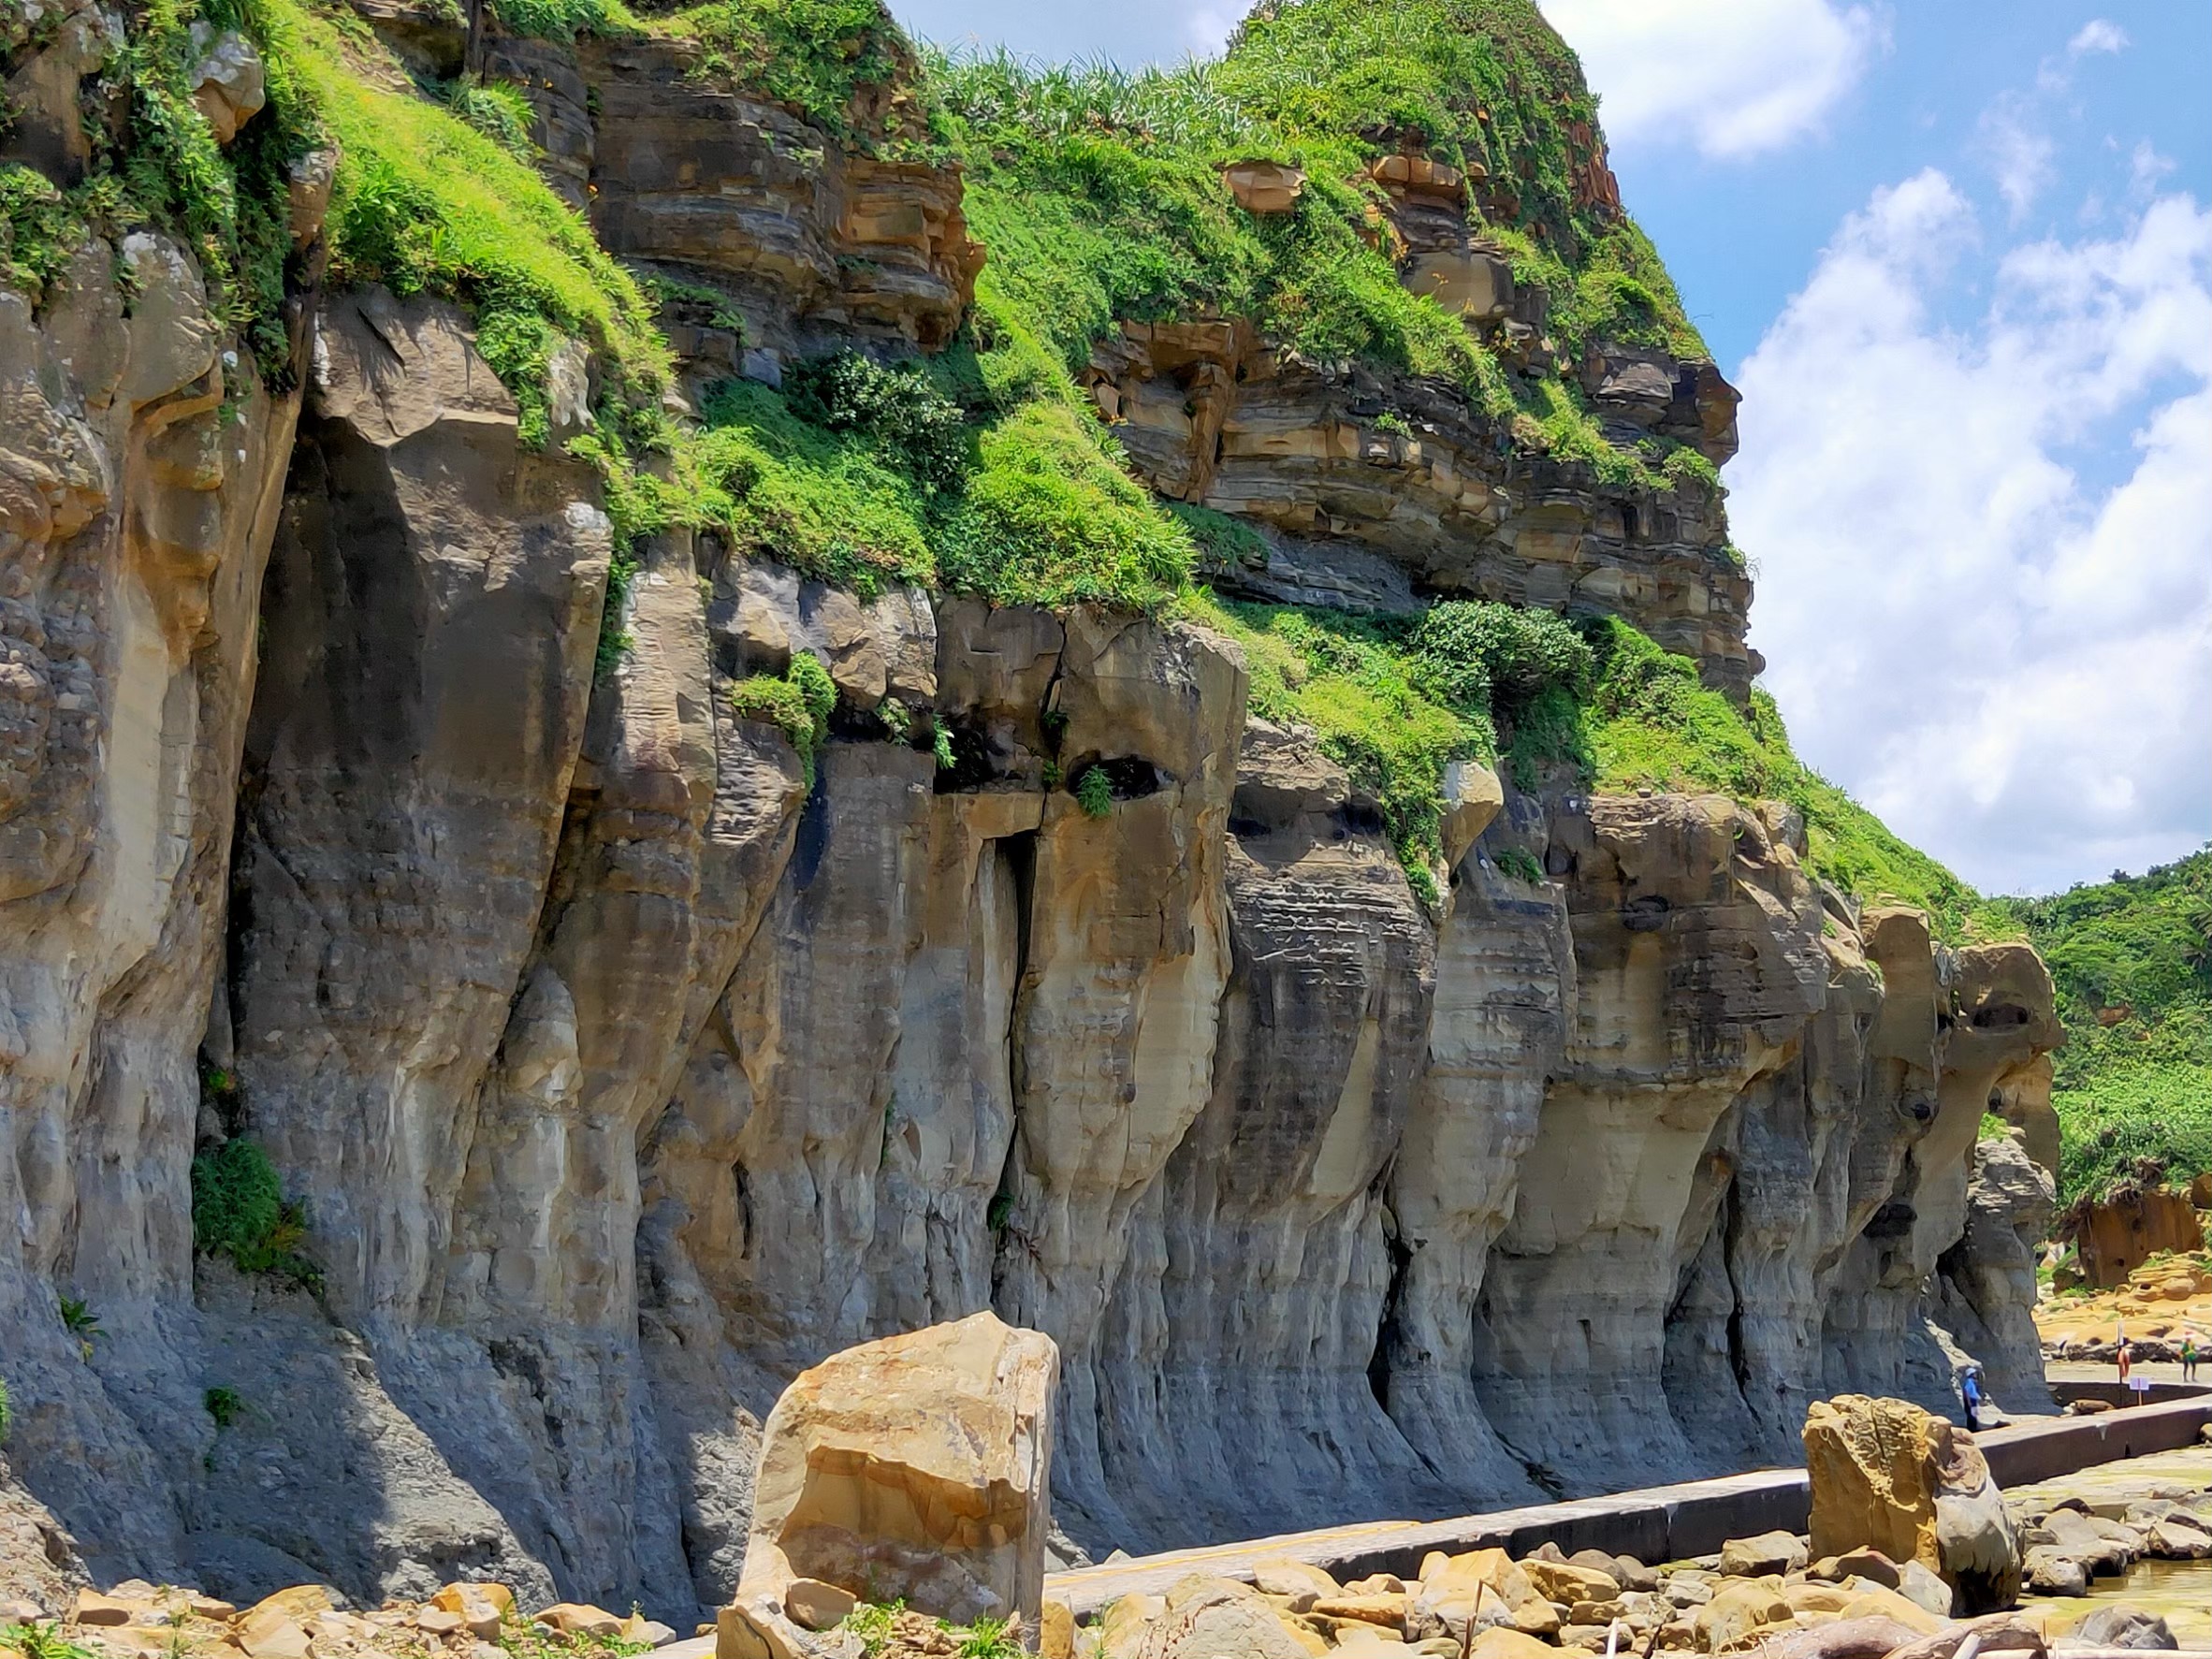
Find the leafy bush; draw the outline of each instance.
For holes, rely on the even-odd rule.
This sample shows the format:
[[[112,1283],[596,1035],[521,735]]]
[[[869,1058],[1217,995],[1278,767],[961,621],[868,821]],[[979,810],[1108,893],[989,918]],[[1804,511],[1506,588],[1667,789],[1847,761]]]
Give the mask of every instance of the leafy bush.
[[[1079,806],[1086,816],[1101,820],[1111,814],[1114,802],[1111,779],[1102,766],[1093,765],[1085,770],[1077,781],[1075,795]]]
[[[235,1389],[223,1385],[209,1387],[203,1393],[203,1406],[220,1431],[231,1427],[244,1408],[241,1397]]]
[[[1468,710],[1490,712],[1507,719],[1530,706],[1543,691],[1555,688],[1578,697],[1587,692],[1595,663],[1593,649],[1570,623],[1550,612],[1477,601],[1444,601],[1427,611],[1407,641],[1422,684],[1441,700]]]
[[[59,1622],[0,1624],[0,1647],[13,1650],[22,1659],[98,1659],[91,1648],[66,1638]]]
[[[1515,880],[1533,885],[1540,885],[1545,880],[1544,870],[1532,853],[1521,847],[1507,847],[1501,851],[1497,859],[1497,866],[1503,873]]]
[[[840,1628],[851,1633],[859,1639],[866,1659],[873,1659],[891,1642],[895,1616],[903,1608],[903,1601],[890,1604],[857,1603],[840,1623]]]
[[[276,1274],[313,1288],[320,1281],[320,1270],[299,1252],[307,1232],[304,1212],[283,1198],[279,1177],[264,1150],[245,1137],[234,1137],[213,1150],[196,1157],[191,1165],[192,1212],[195,1247],[205,1255],[227,1255],[241,1272]]]
[[[833,432],[859,432],[875,441],[878,452],[895,458],[926,491],[956,488],[968,469],[968,448],[963,410],[927,381],[919,363],[910,361],[888,368],[850,350],[797,365],[786,377],[786,400],[794,414]]]
[[[478,82],[463,80],[455,81],[446,94],[446,104],[461,121],[519,160],[532,160],[533,147],[530,132],[536,116],[527,95],[519,87],[504,82]]]
[[[729,695],[734,711],[741,718],[766,721],[779,726],[798,754],[809,790],[815,779],[815,756],[827,736],[829,717],[837,703],[835,685],[823,665],[809,650],[795,650],[783,677],[751,676],[734,686]]]
[[[4,1379],[0,1379],[0,1441],[5,1441],[11,1423],[11,1407],[7,1390]]]

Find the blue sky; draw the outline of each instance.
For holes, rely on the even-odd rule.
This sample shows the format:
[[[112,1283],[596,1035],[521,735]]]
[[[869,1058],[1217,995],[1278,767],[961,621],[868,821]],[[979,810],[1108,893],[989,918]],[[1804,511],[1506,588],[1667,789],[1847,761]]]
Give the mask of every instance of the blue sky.
[[[1742,453],[1726,473],[1736,535],[1759,572],[1752,631],[1801,753],[1985,891],[2047,891],[2179,855],[2212,837],[2212,7],[2200,0],[1543,0],[1597,90],[1624,201],[1657,242],[1722,367],[1745,392]],[[1243,8],[1232,0],[1080,7],[994,0],[892,0],[910,28],[950,45],[967,37],[1040,56],[1167,61],[1216,49]]]

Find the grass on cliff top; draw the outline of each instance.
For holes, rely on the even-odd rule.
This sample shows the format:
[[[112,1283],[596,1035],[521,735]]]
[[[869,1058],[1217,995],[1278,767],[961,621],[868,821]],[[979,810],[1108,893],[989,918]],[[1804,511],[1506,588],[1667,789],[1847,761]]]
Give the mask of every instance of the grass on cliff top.
[[[1384,196],[1364,172],[1372,159],[1421,134],[1442,158],[1525,171],[1512,216],[1494,226],[1521,281],[1548,290],[1554,336],[1569,362],[1597,338],[1706,355],[1655,251],[1626,217],[1576,207],[1571,158],[1593,153],[1588,97],[1571,56],[1526,4],[1424,1],[1387,13],[1314,1],[1245,24],[1224,61],[1128,73],[1109,65],[1038,66],[1006,54],[929,59],[929,96],[968,176],[967,212],[992,255],[982,284],[1021,313],[1072,370],[1117,322],[1244,316],[1288,348],[1320,362],[1362,361],[1390,372],[1446,380],[1523,445],[1593,462],[1608,485],[1653,490],[1716,481],[1700,456],[1670,467],[1674,443],[1656,439],[1623,452],[1602,437],[1574,377],[1512,375],[1454,313],[1404,287],[1381,227]],[[1257,217],[1238,208],[1219,175],[1225,163],[1258,157],[1295,162],[1307,171],[1307,189],[1291,211]]]
[[[1582,709],[1556,712],[1557,752],[1573,758],[1595,788],[1618,793],[1637,789],[1720,793],[1743,800],[1777,798],[1796,807],[1806,822],[1810,871],[1866,901],[1905,903],[1929,911],[1941,938],[1957,944],[1974,931],[1978,897],[1969,886],[1933,859],[1902,842],[1874,815],[1795,757],[1780,712],[1765,691],[1754,689],[1749,711],[1739,711],[1724,694],[1705,688],[1692,661],[1666,651],[1625,623],[1608,618],[1588,625],[1599,663],[1594,691]]]
[[[914,142],[922,136],[925,112],[911,95],[885,100],[871,131],[863,112],[867,92],[910,86],[918,77],[913,48],[879,0],[710,0],[683,7],[613,0],[488,0],[501,23],[515,34],[567,40],[588,33],[615,37],[654,36],[693,46],[691,72],[790,108],[835,136],[871,150]]]
[[[2212,1170],[2212,848],[2133,878],[2117,871],[2111,880],[2043,898],[1991,900],[1993,918],[2020,925],[2051,969],[2067,1043],[2054,1055],[2054,1102],[2061,1121],[2061,1196],[2069,1201],[2158,1169],[2167,1179],[2184,1179]]]

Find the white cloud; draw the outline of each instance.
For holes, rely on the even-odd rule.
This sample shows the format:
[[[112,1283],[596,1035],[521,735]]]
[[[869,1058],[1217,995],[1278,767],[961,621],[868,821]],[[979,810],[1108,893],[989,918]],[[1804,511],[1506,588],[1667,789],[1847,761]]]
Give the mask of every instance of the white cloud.
[[[1689,141],[1710,157],[1737,158],[1780,148],[1816,129],[1888,41],[1885,20],[1872,7],[1823,0],[1542,0],[1542,11],[1581,57],[1590,84],[1601,95],[1606,133],[1616,146]]]
[[[1731,471],[1736,537],[1762,564],[1754,633],[1801,752],[1912,838],[1988,890],[2044,890],[2176,855],[2212,836],[2212,215],[2185,195],[2159,198],[2111,240],[2034,241],[1998,260],[1987,302],[1963,329],[1940,320],[1957,300],[1957,269],[1980,235],[1972,207],[1946,176],[1930,169],[1880,192],[1845,224],[1742,371],[1744,452]],[[2111,476],[2085,475],[2081,457],[2102,458]]]
[[[2005,96],[1983,112],[1979,124],[1980,148],[1988,160],[2001,196],[2005,198],[2016,223],[2025,217],[2039,194],[2052,177],[2056,145],[2050,137],[2030,125],[2030,109],[2024,99]]]
[[[2067,51],[2070,57],[2079,57],[2091,52],[2117,53],[2126,49],[2131,41],[2119,25],[2106,19],[2094,19],[2083,26],[2069,41]]]

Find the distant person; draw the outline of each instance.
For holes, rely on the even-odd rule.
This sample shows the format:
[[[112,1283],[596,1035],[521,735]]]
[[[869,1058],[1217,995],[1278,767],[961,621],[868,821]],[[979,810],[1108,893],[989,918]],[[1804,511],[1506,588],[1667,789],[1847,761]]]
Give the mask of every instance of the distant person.
[[[1982,1427],[1981,1415],[1985,1398],[1978,1374],[1978,1368],[1970,1366],[1963,1373],[1960,1385],[1966,1419],[1966,1425],[1970,1432],[1979,1432]]]
[[[2196,1370],[2199,1359],[2199,1352],[2192,1334],[2186,1334],[2181,1345],[2180,1355],[2183,1381],[2191,1382],[2196,1381]]]

